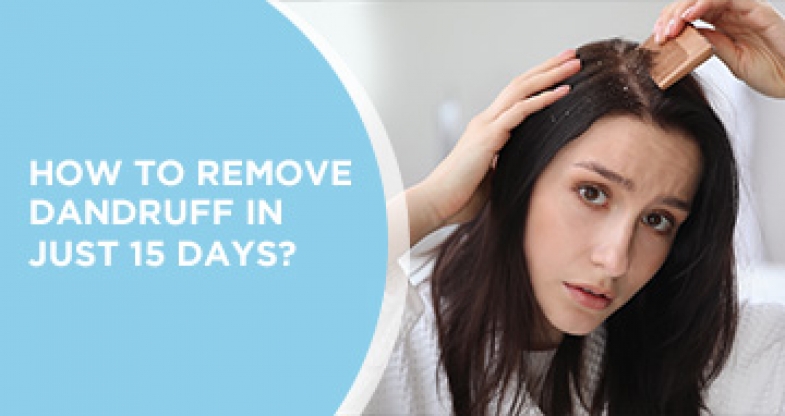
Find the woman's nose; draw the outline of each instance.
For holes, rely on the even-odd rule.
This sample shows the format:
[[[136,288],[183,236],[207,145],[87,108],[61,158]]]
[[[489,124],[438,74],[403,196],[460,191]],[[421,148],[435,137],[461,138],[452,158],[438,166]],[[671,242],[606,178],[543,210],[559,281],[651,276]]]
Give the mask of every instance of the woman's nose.
[[[596,266],[602,268],[607,277],[614,278],[618,278],[624,276],[629,270],[632,247],[632,242],[635,229],[634,223],[631,224],[630,221],[610,220],[604,226],[602,232],[598,233],[596,243],[592,249],[591,258],[592,263]]]

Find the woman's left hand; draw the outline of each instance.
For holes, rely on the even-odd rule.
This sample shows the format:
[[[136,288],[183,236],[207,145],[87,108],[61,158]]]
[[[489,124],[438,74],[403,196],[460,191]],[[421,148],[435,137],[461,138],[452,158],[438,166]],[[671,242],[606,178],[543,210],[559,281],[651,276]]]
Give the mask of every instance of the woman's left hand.
[[[671,4],[664,9],[656,23],[654,31],[656,39],[661,43],[679,34],[686,23],[699,19],[712,24],[714,29],[701,28],[700,31],[714,47],[715,52],[736,76],[761,93],[773,97],[785,98],[785,18],[768,2],[756,0],[681,0]]]

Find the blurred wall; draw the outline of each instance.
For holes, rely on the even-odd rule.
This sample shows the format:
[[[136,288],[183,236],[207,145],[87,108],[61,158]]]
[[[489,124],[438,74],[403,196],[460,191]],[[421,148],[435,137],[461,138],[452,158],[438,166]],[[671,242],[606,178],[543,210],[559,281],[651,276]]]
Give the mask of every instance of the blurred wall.
[[[324,36],[364,85],[381,116],[397,156],[405,185],[410,185],[423,178],[443,156],[470,117],[486,107],[511,78],[558,52],[595,39],[619,36],[640,42],[646,38],[665,1],[627,2],[347,2],[330,1],[311,2],[283,2],[307,21]],[[753,137],[743,137],[740,155],[746,164],[743,191],[752,197],[741,224],[757,228],[761,223],[763,246],[750,245],[756,252],[752,257],[785,264],[785,193],[782,184],[785,173],[785,102],[764,98],[742,86],[728,89],[723,76],[730,78],[723,65],[715,64],[712,73],[718,73],[721,80],[709,83],[724,103],[723,107],[733,126],[744,124],[740,130]],[[774,1],[775,7],[785,11],[785,1]],[[759,238],[753,230],[750,240]]]

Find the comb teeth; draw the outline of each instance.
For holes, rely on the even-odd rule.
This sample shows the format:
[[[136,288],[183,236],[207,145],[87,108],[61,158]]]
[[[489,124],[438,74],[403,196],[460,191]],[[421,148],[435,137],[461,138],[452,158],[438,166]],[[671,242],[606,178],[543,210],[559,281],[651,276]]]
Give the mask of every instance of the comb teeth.
[[[663,90],[668,88],[712,56],[713,52],[711,44],[693,27],[687,24],[679,36],[670,39],[661,45],[657,44],[652,34],[640,47],[654,52],[650,75],[657,85]]]

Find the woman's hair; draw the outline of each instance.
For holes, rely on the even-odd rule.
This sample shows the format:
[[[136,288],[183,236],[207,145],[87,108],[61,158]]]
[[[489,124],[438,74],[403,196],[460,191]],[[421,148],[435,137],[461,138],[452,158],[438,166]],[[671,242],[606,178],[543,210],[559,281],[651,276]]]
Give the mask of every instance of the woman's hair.
[[[671,414],[696,415],[704,408],[703,391],[724,365],[734,339],[738,309],[735,288],[733,237],[737,208],[737,180],[735,163],[727,132],[711,108],[695,78],[687,76],[668,89],[660,90],[650,78],[651,55],[630,42],[616,39],[586,44],[576,51],[582,66],[580,72],[567,80],[572,92],[552,105],[532,115],[516,128],[498,157],[489,200],[476,219],[457,228],[439,248],[432,281],[442,365],[447,377],[456,415],[486,415],[495,407],[499,413],[521,413],[529,396],[547,415],[566,415],[581,406],[592,414],[627,415]],[[584,337],[565,335],[546,371],[536,376],[529,355],[544,331],[544,316],[534,297],[523,248],[524,232],[532,190],[537,179],[558,151],[585,131],[599,118],[610,115],[632,115],[667,130],[684,132],[698,144],[702,155],[701,177],[688,219],[681,225],[666,261],[647,285],[604,323],[605,347],[598,369],[591,370],[585,359]]]

